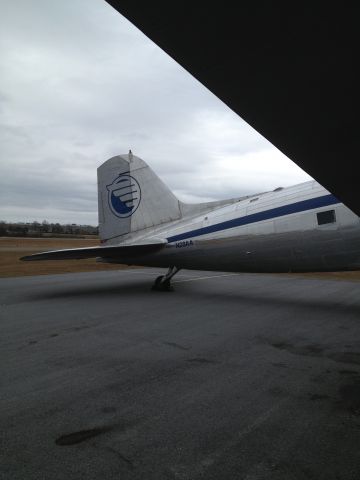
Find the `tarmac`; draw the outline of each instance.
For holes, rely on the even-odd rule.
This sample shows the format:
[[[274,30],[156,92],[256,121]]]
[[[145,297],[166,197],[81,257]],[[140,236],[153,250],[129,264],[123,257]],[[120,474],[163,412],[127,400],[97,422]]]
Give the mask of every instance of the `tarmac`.
[[[174,279],[175,292],[153,292],[150,287],[159,269],[124,270],[0,279],[0,479],[87,479],[151,479],[331,480],[360,479],[360,283],[285,275],[229,274],[218,272],[181,271]]]

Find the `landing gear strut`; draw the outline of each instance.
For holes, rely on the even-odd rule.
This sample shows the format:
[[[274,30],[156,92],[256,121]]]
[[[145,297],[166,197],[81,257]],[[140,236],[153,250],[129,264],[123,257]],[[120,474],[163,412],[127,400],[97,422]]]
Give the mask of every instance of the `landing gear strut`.
[[[179,272],[180,269],[174,266],[173,267],[169,267],[168,271],[165,275],[159,276],[156,278],[154,283],[152,287],[152,290],[159,291],[173,291],[173,287],[171,285],[171,279],[175,274]]]

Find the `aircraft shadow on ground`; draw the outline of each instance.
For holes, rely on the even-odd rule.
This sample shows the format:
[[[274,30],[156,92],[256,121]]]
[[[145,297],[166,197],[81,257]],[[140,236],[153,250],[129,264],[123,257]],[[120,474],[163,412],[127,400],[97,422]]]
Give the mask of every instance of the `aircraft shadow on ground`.
[[[90,285],[45,287],[43,291],[27,295],[23,292],[23,301],[39,301],[71,298],[84,300],[86,298],[93,299],[98,296],[99,301],[110,298],[134,297],[138,300],[141,295],[141,301],[155,301],[160,304],[165,299],[168,303],[170,299],[188,301],[204,304],[210,307],[216,304],[225,308],[231,304],[246,307],[269,307],[289,309],[293,308],[300,309],[306,312],[326,311],[332,314],[360,316],[360,300],[352,304],[341,303],[342,295],[316,299],[312,297],[305,299],[303,293],[300,299],[296,292],[289,292],[285,297],[283,292],[273,294],[269,293],[267,284],[263,290],[259,286],[255,292],[241,292],[241,287],[236,290],[225,291],[223,286],[217,291],[213,288],[209,290],[192,282],[180,284],[176,284],[174,292],[160,292],[150,290],[154,279],[128,280],[120,284],[113,282],[100,285]]]

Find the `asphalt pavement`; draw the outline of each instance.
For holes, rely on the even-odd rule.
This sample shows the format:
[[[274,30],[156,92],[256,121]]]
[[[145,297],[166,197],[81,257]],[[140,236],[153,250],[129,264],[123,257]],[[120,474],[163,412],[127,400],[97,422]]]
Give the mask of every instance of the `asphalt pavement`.
[[[174,279],[175,292],[153,292],[150,287],[159,269],[126,270],[0,279],[0,479],[87,479],[151,479],[343,480],[360,479],[360,283],[285,275],[239,274],[181,271]]]

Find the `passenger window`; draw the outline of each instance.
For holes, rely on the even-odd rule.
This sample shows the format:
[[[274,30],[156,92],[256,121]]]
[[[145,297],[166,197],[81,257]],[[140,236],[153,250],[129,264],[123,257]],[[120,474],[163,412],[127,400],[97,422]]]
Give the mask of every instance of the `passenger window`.
[[[335,211],[336,210],[328,210],[330,211],[325,211],[317,213],[317,217],[318,225],[322,225],[336,222]]]

